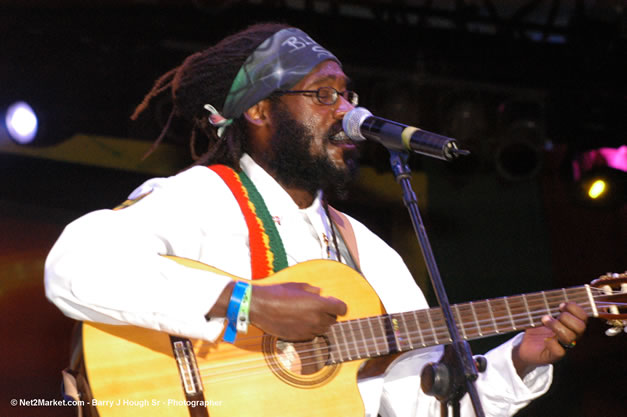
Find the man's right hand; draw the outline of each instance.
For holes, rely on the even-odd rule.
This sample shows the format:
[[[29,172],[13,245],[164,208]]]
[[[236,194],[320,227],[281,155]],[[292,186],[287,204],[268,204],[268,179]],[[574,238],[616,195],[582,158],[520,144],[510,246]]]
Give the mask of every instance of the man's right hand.
[[[347,305],[337,298],[320,296],[320,289],[304,283],[286,283],[266,286],[261,285],[253,286],[252,290],[250,310],[250,323],[267,333],[285,340],[294,341],[309,340],[325,333],[332,324],[336,323],[337,316],[345,315],[347,311]]]

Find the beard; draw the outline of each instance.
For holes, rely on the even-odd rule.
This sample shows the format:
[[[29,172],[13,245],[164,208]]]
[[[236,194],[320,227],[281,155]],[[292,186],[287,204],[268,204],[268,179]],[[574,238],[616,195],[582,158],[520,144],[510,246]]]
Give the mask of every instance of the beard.
[[[273,121],[277,127],[271,139],[270,155],[266,155],[266,160],[279,183],[287,187],[302,188],[313,195],[319,190],[344,200],[348,193],[348,185],[355,176],[358,168],[358,154],[357,150],[344,149],[343,156],[345,167],[337,167],[326,153],[319,155],[312,155],[311,146],[314,140],[314,135],[307,126],[294,119],[281,102],[274,102],[272,112]],[[325,148],[333,136],[343,136],[348,140],[343,131],[340,121],[324,134]]]

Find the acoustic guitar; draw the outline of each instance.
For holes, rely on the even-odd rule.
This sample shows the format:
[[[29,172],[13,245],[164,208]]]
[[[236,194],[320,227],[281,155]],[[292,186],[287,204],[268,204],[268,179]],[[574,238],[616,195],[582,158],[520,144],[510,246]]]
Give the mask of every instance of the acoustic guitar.
[[[292,343],[277,339],[252,326],[246,335],[239,334],[234,344],[181,338],[139,327],[83,322],[83,349],[86,372],[93,396],[91,404],[96,406],[101,417],[209,416],[214,417],[250,416],[264,417],[364,416],[364,408],[356,383],[358,368],[366,359],[448,343],[450,339],[440,308],[433,308],[396,314],[386,314],[377,296],[366,280],[351,268],[335,261],[317,260],[295,265],[265,279],[253,282],[253,286],[291,282],[305,282],[322,288],[323,295],[336,297],[348,303],[348,313],[324,335],[311,341]],[[558,315],[561,302],[576,301],[590,316],[608,319],[612,328],[621,330],[627,323],[627,314],[621,310],[627,299],[627,274],[610,274],[595,280],[591,285],[491,299],[454,305],[452,309],[462,337],[469,340],[540,326],[543,314]],[[214,268],[195,261],[170,257],[183,265],[232,276]]]

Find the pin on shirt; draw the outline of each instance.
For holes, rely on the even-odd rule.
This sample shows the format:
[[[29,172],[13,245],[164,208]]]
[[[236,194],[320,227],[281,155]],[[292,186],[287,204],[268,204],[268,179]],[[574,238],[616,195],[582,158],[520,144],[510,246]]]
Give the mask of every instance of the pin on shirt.
[[[325,245],[327,256],[327,258],[331,259],[331,249],[329,244],[329,240],[326,234],[324,233],[322,233],[323,240]]]

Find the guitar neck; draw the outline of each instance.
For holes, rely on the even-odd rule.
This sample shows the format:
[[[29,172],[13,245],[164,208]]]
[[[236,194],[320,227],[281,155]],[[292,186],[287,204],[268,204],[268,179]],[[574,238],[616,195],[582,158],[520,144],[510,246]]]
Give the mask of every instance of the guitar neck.
[[[331,348],[330,363],[337,363],[358,359],[374,357],[448,343],[452,342],[440,307],[393,314],[383,315],[340,322],[332,326],[326,335]],[[484,300],[453,305],[451,309],[460,335],[464,340],[471,340],[525,329],[542,325],[541,318],[545,315],[555,316],[559,314],[559,305],[566,302],[576,302],[591,316],[598,316],[590,286],[584,286],[532,293]]]

